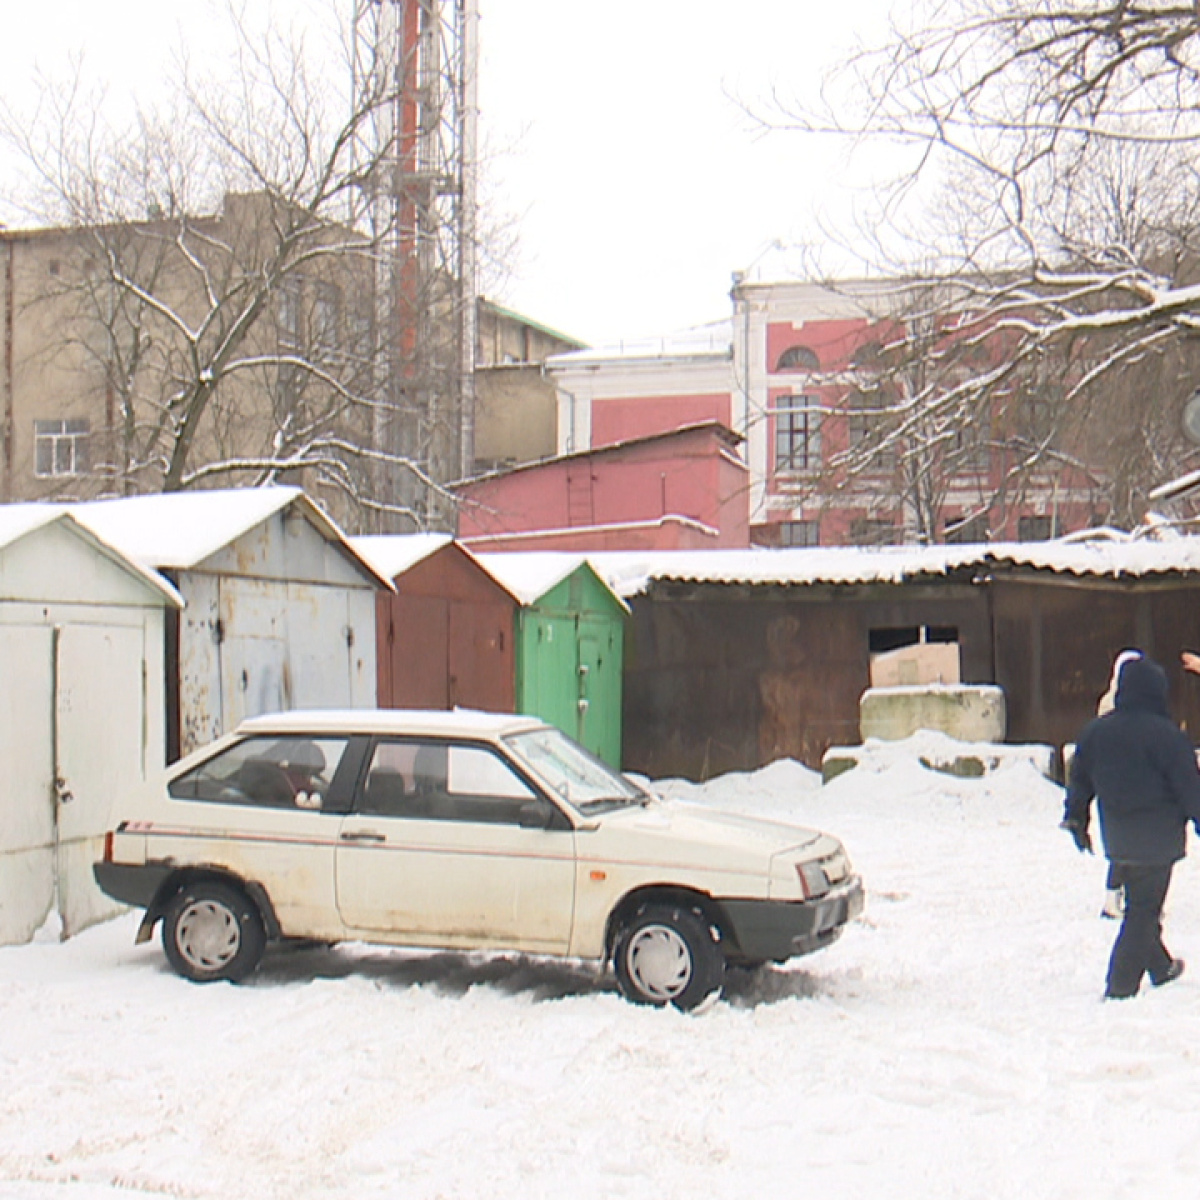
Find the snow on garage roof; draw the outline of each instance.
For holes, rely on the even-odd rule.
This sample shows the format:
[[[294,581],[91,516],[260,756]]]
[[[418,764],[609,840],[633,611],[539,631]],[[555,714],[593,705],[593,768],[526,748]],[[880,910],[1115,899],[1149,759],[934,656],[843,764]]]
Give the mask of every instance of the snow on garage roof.
[[[915,578],[945,575],[962,570],[1012,566],[1077,576],[1138,577],[1155,574],[1200,572],[1200,538],[1177,538],[1163,541],[1131,540],[1058,541],[921,547],[768,549],[593,553],[587,557],[622,597],[643,594],[654,581],[669,580],[700,583],[789,586],[793,585],[899,583]]]
[[[391,590],[391,582],[356,551],[337,525],[297,486],[268,486],[256,488],[193,491],[124,497],[74,505],[69,509],[75,517],[98,535],[148,567],[189,570],[283,509],[296,505],[326,539],[375,580]]]
[[[444,546],[453,543],[459,551],[488,575],[498,587],[519,603],[526,603],[504,580],[499,578],[483,564],[479,555],[463,543],[456,541],[451,534],[437,533],[415,533],[390,535],[367,535],[350,538],[351,545],[383,575],[392,581]]]
[[[142,580],[148,587],[166,598],[172,607],[183,608],[183,600],[176,588],[156,571],[121,550],[75,517],[61,505],[52,503],[17,503],[0,506],[0,550],[11,545],[30,533],[56,522],[62,523],[76,535],[122,569]]]
[[[59,505],[36,503],[25,504],[11,504],[0,506],[0,549],[8,545],[43,525],[60,518],[65,514]]]
[[[526,551],[502,552],[498,551],[474,556],[492,577],[524,606],[532,605],[585,563],[589,565],[603,586],[612,591],[614,598],[623,609],[628,607],[607,576],[592,560],[594,556],[564,551]]]
[[[297,487],[265,487],[257,488],[181,492],[123,497],[73,505],[71,511],[91,528],[144,563],[159,567],[187,569],[198,564],[294,501],[303,492]]]
[[[413,533],[407,534],[357,536],[349,539],[351,546],[364,558],[371,562],[379,573],[393,580],[453,540],[451,535],[443,533]]]

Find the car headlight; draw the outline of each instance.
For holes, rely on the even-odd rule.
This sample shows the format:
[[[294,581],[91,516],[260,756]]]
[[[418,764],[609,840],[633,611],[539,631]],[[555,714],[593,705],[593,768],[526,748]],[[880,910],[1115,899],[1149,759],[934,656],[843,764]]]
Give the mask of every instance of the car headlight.
[[[830,883],[821,862],[813,860],[795,864],[800,881],[803,894],[805,899],[810,899],[823,894],[829,890]]]
[[[850,873],[849,861],[843,849],[838,850],[819,859],[809,860],[795,864],[805,900],[821,896],[836,884],[844,880]]]
[[[831,854],[820,860],[820,864],[831,886],[835,885],[848,877],[851,872],[850,863],[844,849],[839,848],[836,852]]]

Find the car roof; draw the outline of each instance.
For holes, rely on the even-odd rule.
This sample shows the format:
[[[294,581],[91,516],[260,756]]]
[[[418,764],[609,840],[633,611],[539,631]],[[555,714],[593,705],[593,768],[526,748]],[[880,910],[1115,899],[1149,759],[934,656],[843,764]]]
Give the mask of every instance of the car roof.
[[[545,727],[546,723],[540,719],[519,714],[497,713],[466,709],[440,710],[392,709],[341,709],[337,710],[295,710],[258,716],[244,720],[237,728],[237,734],[355,734],[495,737]]]

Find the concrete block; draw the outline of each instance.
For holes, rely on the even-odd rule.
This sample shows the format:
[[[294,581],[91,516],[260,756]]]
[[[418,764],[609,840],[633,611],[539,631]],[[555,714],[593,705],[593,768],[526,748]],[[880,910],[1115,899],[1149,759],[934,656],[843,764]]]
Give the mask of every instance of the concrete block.
[[[874,738],[887,741],[902,740],[923,729],[941,732],[960,741],[1002,743],[1007,729],[1004,691],[996,685],[929,684],[924,685],[867,689],[860,698],[860,732],[863,739]]]

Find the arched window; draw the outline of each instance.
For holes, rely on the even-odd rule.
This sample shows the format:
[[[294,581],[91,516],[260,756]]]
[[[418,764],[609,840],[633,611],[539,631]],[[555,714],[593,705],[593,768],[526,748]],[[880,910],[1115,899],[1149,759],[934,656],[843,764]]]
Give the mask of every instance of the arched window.
[[[776,368],[776,372],[808,370],[815,371],[820,369],[819,360],[815,352],[806,346],[796,345],[787,348],[780,356]]]

